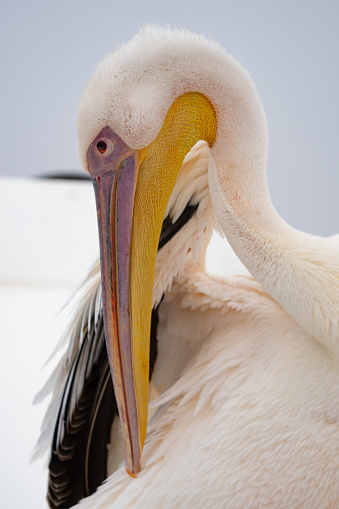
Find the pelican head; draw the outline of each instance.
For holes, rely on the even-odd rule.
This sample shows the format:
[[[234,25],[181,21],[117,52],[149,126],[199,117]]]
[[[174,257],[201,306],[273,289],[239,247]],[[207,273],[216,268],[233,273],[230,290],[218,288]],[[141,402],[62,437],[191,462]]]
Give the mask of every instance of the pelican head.
[[[86,89],[78,110],[78,147],[83,168],[91,175],[95,190],[98,218],[105,331],[108,353],[121,422],[124,443],[126,469],[133,476],[140,471],[141,455],[146,433],[147,421],[149,367],[149,343],[155,267],[162,224],[173,203],[173,190],[185,156],[200,139],[207,143],[210,188],[214,190],[217,213],[224,214],[223,198],[218,196],[218,183],[220,179],[230,187],[229,175],[240,168],[239,174],[254,167],[265,170],[267,137],[265,117],[253,84],[244,70],[217,45],[197,36],[181,31],[160,30],[148,27],[139,32],[130,43],[122,47],[99,64]],[[266,182],[263,175],[262,188],[266,193]],[[244,187],[239,180],[237,189]],[[244,158],[244,143],[247,150]]]

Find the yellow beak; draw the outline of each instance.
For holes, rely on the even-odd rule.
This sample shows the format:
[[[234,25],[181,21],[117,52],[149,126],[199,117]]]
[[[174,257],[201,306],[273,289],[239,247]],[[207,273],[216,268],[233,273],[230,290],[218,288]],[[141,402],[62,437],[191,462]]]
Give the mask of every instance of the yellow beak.
[[[88,150],[88,163],[95,190],[97,206],[100,243],[103,305],[106,342],[123,434],[126,469],[134,477],[141,469],[141,455],[146,434],[147,422],[149,376],[149,350],[154,272],[161,228],[167,204],[184,157],[198,140],[204,139],[212,146],[216,135],[216,119],[212,105],[202,94],[188,93],[178,98],[169,111],[160,132],[151,145],[140,151],[134,151],[115,133],[107,126],[101,131]]]

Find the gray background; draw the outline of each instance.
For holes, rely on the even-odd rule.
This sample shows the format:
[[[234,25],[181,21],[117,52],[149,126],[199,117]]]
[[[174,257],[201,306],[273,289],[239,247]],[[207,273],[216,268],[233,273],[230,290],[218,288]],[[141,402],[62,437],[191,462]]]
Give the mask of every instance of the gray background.
[[[128,41],[143,23],[148,22],[181,26],[217,40],[249,70],[256,84],[267,115],[270,134],[268,177],[273,202],[284,219],[294,226],[311,233],[327,235],[338,232],[339,209],[337,205],[338,169],[339,102],[338,98],[339,80],[338,52],[339,32],[339,1],[223,1],[145,0],[136,2],[126,1],[25,1],[2,2],[0,18],[1,58],[0,175],[29,175],[44,174],[56,170],[80,168],[76,151],[75,121],[76,109],[85,86],[98,61],[124,41]]]

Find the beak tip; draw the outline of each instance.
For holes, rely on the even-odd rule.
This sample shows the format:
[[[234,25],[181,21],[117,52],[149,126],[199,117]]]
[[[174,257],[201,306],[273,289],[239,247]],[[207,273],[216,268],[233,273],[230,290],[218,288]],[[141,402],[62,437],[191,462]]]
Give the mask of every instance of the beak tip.
[[[137,473],[139,473],[140,472],[140,468],[136,473],[132,472],[128,469],[126,465],[125,464],[125,469],[128,475],[133,478],[137,478]]]

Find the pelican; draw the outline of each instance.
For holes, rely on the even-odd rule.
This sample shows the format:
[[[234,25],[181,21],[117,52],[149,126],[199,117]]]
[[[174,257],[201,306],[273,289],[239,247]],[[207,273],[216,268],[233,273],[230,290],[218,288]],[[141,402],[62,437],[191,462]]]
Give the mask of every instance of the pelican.
[[[68,348],[39,398],[52,391],[52,400],[44,421],[37,451],[50,450],[49,506],[66,508],[81,500],[79,508],[263,508],[333,508],[339,505],[339,237],[322,238],[298,231],[284,222],[271,203],[266,177],[268,130],[263,107],[249,74],[218,45],[190,32],[148,26],[98,65],[85,91],[78,110],[78,148],[82,167],[92,176],[97,204],[101,262],[93,266],[79,291],[79,301],[67,332]],[[204,256],[213,228],[219,228],[251,275],[216,278],[205,272]],[[152,413],[148,423],[148,404]]]

